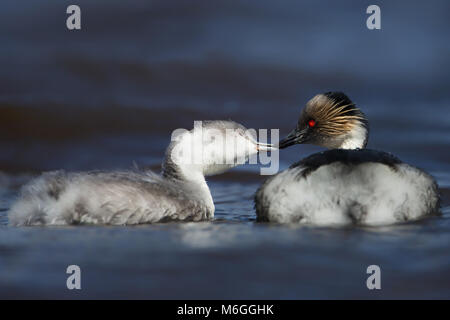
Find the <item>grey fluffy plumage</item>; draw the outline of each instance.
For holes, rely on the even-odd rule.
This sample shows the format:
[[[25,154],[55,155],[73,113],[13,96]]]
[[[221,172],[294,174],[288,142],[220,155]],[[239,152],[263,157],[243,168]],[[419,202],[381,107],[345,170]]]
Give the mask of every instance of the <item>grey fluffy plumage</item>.
[[[73,173],[62,171],[48,172],[34,179],[23,187],[18,198],[9,211],[9,221],[11,225],[19,226],[24,225],[104,224],[124,225],[173,221],[196,221],[213,219],[214,213],[214,204],[204,176],[223,172],[240,163],[224,164],[222,161],[226,152],[218,143],[218,135],[223,136],[228,129],[233,129],[233,136],[240,146],[248,142],[251,148],[238,150],[245,159],[250,153],[257,153],[259,144],[250,137],[243,126],[231,121],[205,121],[202,125],[202,135],[197,135],[196,127],[190,131],[184,130],[179,140],[173,140],[167,149],[161,175],[145,170],[111,171],[113,172],[98,171]],[[193,148],[194,152],[206,154],[212,162],[198,164],[190,162],[185,163],[178,158]],[[227,152],[235,152],[233,147]],[[177,153],[179,147],[183,152]]]

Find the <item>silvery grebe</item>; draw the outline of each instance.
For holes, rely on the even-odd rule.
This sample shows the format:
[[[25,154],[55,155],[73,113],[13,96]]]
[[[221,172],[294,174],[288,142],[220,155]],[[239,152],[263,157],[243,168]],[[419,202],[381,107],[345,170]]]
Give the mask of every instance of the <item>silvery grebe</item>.
[[[201,126],[196,126],[190,131],[184,130],[173,140],[167,149],[161,175],[148,171],[133,170],[127,171],[67,173],[63,171],[48,172],[33,180],[22,188],[20,197],[11,208],[9,214],[10,225],[54,225],[77,224],[98,224],[127,225],[178,220],[183,221],[195,221],[213,219],[215,209],[212,197],[204,176],[218,174],[244,162],[249,157],[264,149],[270,149],[269,145],[258,143],[250,132],[240,124],[230,121],[203,121]]]
[[[364,149],[367,143],[369,130],[367,118],[344,93],[338,92],[329,92],[317,95],[310,100],[303,109],[296,128],[285,138],[278,143],[280,149],[296,144],[309,143],[333,149],[312,155],[294,164],[287,169],[268,179],[258,190],[255,196],[255,207],[258,221],[269,221],[283,223],[295,223],[317,225],[345,225],[349,224],[368,225],[383,225],[415,220],[439,211],[439,198],[437,184],[431,176],[419,169],[402,162],[391,154],[379,151]]]

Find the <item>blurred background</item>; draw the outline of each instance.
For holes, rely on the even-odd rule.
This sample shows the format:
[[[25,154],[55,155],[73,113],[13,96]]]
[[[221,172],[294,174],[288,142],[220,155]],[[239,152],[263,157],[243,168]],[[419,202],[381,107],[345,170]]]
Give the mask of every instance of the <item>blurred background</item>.
[[[396,287],[385,289],[383,297],[449,297],[450,261],[449,257],[450,119],[449,91],[450,83],[449,1],[264,1],[137,1],[100,0],[94,1],[33,0],[25,1],[2,0],[0,7],[0,222],[0,257],[5,258],[0,279],[0,296],[63,296],[58,286],[61,268],[75,256],[91,268],[91,290],[83,293],[88,297],[104,297],[283,298],[372,297],[364,285],[365,263],[373,260],[373,254],[388,266],[387,271]],[[173,224],[140,228],[14,229],[7,227],[7,210],[21,185],[40,172],[59,169],[76,170],[130,168],[134,162],[158,171],[172,131],[177,128],[192,128],[194,120],[231,119],[251,128],[279,128],[281,137],[292,129],[305,102],[317,93],[336,90],[345,92],[368,116],[371,129],[368,147],[392,152],[404,161],[423,168],[437,178],[443,197],[443,217],[424,224],[401,226],[386,231],[293,229],[255,225],[252,195],[263,180],[257,166],[244,166],[210,180],[218,221],[197,226]],[[125,291],[115,296],[99,275],[101,270],[134,271],[122,280]],[[296,145],[280,154],[281,169],[321,148]],[[69,31],[66,27],[66,7],[75,3],[81,7],[81,31]],[[368,30],[366,9],[371,3],[381,7],[381,30]],[[172,277],[180,272],[191,281],[194,274],[196,287],[188,296],[180,287],[192,284]],[[340,268],[340,280],[333,285],[332,267]],[[142,261],[136,270],[125,262]],[[417,276],[422,279],[420,285],[410,281]],[[209,288],[210,281],[217,281],[216,289]],[[204,270],[204,277],[198,278],[197,270]],[[41,270],[40,278],[29,270]],[[175,258],[184,256],[185,264]],[[425,264],[417,267],[418,258]],[[55,255],[48,260],[49,250]]]

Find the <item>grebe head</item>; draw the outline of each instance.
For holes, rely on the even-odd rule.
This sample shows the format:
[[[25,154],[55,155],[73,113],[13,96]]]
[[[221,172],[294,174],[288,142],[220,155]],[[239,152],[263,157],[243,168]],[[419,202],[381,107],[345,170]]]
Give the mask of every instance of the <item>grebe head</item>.
[[[351,149],[364,148],[367,144],[369,128],[368,127],[368,122],[365,116],[345,94],[341,92],[326,92],[328,93],[318,94],[308,101],[301,113],[297,126],[290,134],[279,142],[280,149],[296,144],[301,144],[305,143],[317,145],[332,149],[336,148],[345,149]]]
[[[181,179],[195,180],[195,177],[213,175],[222,173],[231,168],[244,163],[248,160],[250,156],[256,155],[260,151],[267,151],[272,149],[271,145],[257,142],[256,137],[256,131],[247,129],[243,126],[233,121],[196,121],[193,129],[189,131],[184,129],[176,130],[172,136],[172,141],[166,152],[166,158],[163,164],[163,174]]]

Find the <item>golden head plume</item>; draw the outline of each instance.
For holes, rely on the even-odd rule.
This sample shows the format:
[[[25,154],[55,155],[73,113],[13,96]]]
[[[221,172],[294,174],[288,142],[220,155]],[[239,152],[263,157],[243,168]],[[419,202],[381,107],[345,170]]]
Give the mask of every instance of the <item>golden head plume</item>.
[[[323,94],[319,94],[315,96],[307,103],[303,113],[299,121],[299,126],[305,125],[309,120],[314,120],[317,126],[316,130],[324,134],[335,136],[344,134],[352,130],[353,127],[359,122],[366,125],[367,121],[364,115],[348,97],[343,92],[328,92]]]

